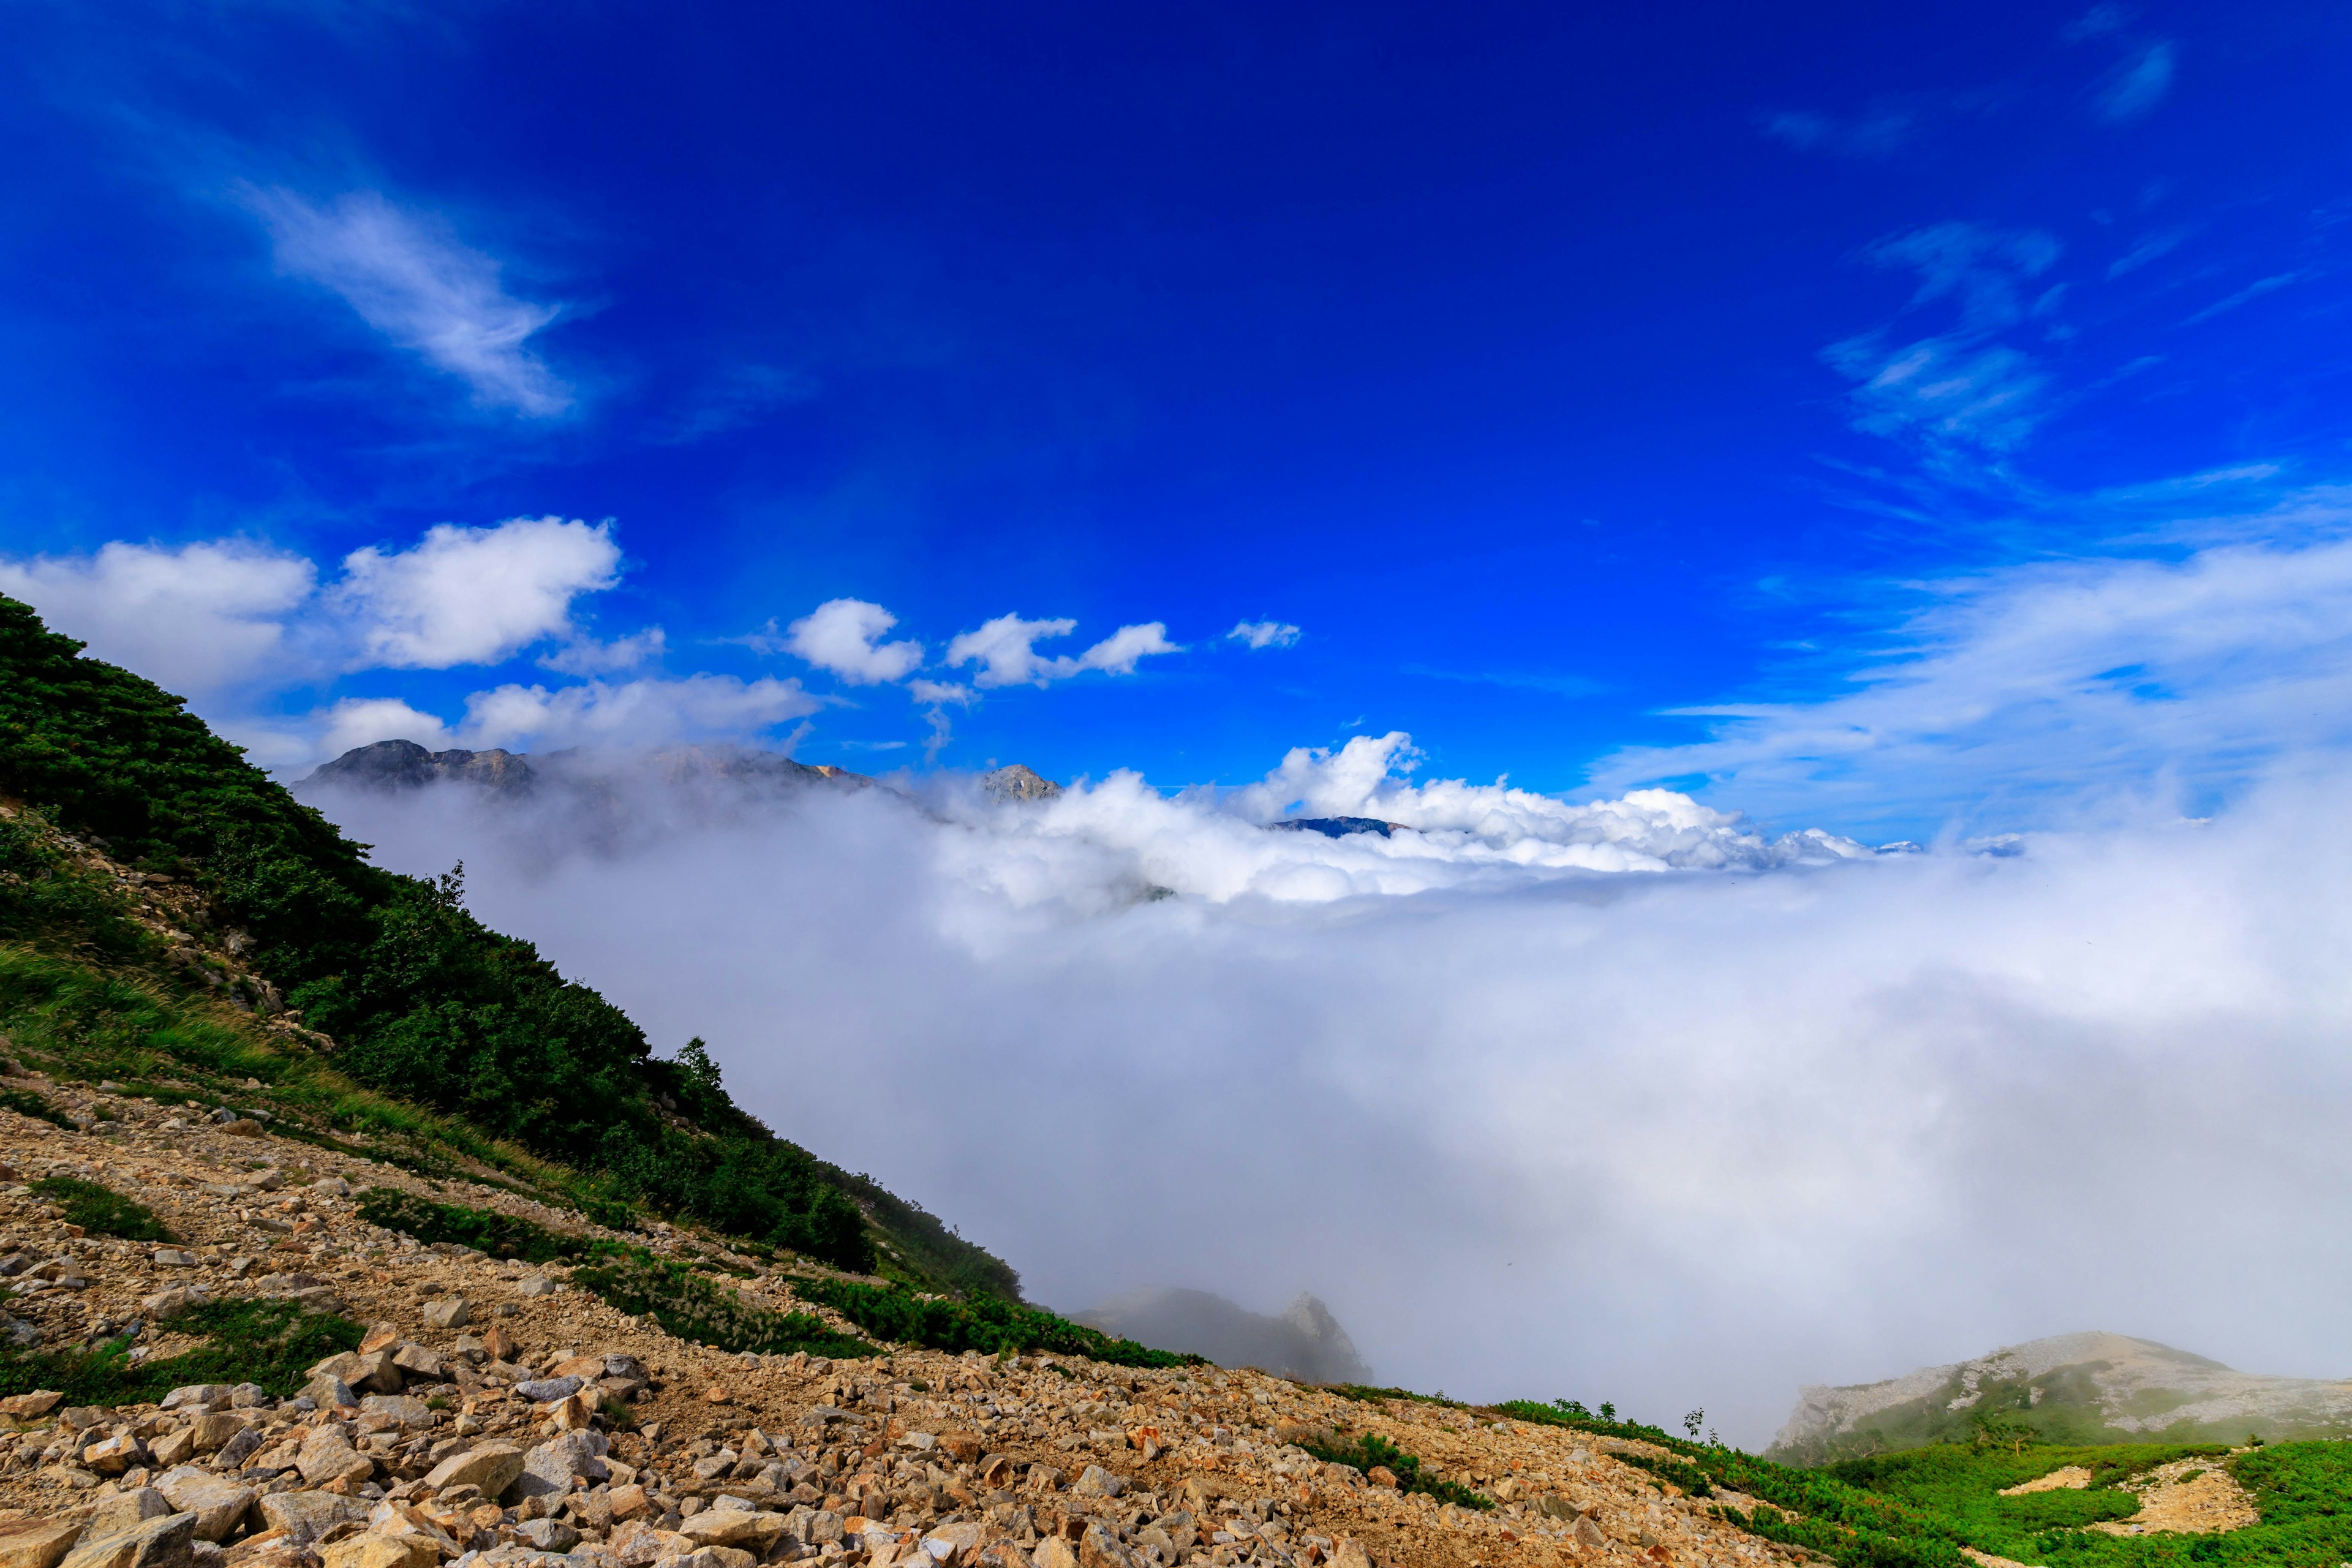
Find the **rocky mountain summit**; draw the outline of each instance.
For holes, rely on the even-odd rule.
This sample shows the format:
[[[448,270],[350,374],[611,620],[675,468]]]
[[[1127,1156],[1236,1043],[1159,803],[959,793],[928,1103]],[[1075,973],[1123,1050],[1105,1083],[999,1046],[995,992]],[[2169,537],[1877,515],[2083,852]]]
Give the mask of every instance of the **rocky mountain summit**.
[[[1661,1564],[1763,1563],[1791,1552],[1737,1530],[1623,1460],[1650,1446],[1409,1398],[1360,1398],[1255,1372],[1111,1365],[1070,1354],[980,1355],[883,1343],[876,1355],[734,1354],[682,1338],[582,1287],[587,1266],[527,1263],[373,1225],[361,1211],[387,1192],[642,1246],[756,1309],[791,1304],[848,1334],[850,1323],[792,1296],[798,1276],[667,1225],[625,1237],[490,1185],[436,1179],[286,1137],[232,1107],[161,1102],[18,1071],[0,1102],[70,1107],[69,1128],[0,1108],[0,1253],[16,1346],[74,1346],[113,1332],[135,1342],[112,1374],[85,1360],[56,1363],[93,1379],[206,1352],[202,1316],[236,1307],[368,1326],[275,1389],[232,1368],[128,1404],[82,1404],[55,1387],[0,1399],[0,1566],[26,1568],[436,1568],[441,1563],[585,1568],[741,1568],[795,1562],[832,1568],[1281,1568],[1549,1563],[1638,1554]],[[66,1218],[58,1177],[143,1198],[171,1241],[112,1239]],[[1341,1431],[1394,1445],[1477,1507],[1440,1500],[1377,1463],[1362,1469],[1310,1454]]]
[[[339,789],[392,793],[445,782],[470,784],[497,795],[522,797],[552,781],[578,788],[617,784],[622,774],[639,770],[666,784],[703,781],[776,784],[826,784],[863,788],[873,780],[833,766],[804,764],[779,753],[733,746],[686,746],[659,749],[624,759],[571,749],[529,756],[497,749],[477,752],[457,749],[432,752],[414,741],[388,740],[352,749],[320,767],[297,784],[299,790]]]
[[[1964,1436],[1987,1416],[2016,1420],[2053,1440],[2080,1443],[2242,1441],[2254,1433],[2268,1440],[2352,1435],[2352,1381],[2307,1380],[2241,1373],[2209,1359],[2146,1340],[2109,1332],[2087,1331],[2042,1338],[1960,1363],[1922,1368],[1895,1379],[1852,1386],[1806,1386],[1768,1454],[1803,1462],[1857,1453],[1920,1446],[1948,1436]]]
[[[1303,1292],[1277,1317],[1252,1312],[1218,1295],[1196,1289],[1149,1286],[1074,1316],[1076,1321],[1157,1349],[1193,1352],[1226,1368],[1253,1368],[1305,1383],[1358,1384],[1372,1383],[1373,1375],[1347,1333],[1320,1300]]]

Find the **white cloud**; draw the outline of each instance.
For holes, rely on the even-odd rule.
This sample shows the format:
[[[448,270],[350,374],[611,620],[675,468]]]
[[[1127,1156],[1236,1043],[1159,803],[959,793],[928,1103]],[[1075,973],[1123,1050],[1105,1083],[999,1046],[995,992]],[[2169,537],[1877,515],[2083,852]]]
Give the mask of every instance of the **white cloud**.
[[[747,682],[730,676],[699,674],[678,679],[646,679],[615,685],[598,680],[561,688],[509,684],[468,696],[460,736],[466,745],[552,748],[578,745],[641,746],[698,739],[752,739],[785,721],[817,711],[824,704],[793,679],[762,679]]]
[[[971,688],[962,684],[936,682],[927,679],[918,679],[909,683],[908,689],[914,702],[934,706],[954,705],[969,708],[976,700],[976,695]]]
[[[316,568],[299,556],[238,541],[217,541],[171,548],[114,542],[88,557],[0,558],[0,590],[34,606],[52,628],[87,642],[93,656],[122,665],[180,694],[205,696],[256,680],[298,683],[316,672],[309,650],[293,645],[284,621],[312,595]]]
[[[2053,800],[2175,789],[2228,793],[2295,752],[2332,754],[2352,747],[2352,541],[2340,534],[2305,545],[2215,545],[2178,560],[2111,560],[2028,565],[1948,584],[1895,632],[1900,652],[1855,674],[1853,690],[1814,702],[1722,705],[1688,711],[1714,722],[1712,738],[1688,745],[1621,751],[1592,770],[1594,783],[1611,790],[1655,780],[1702,779],[1756,811],[1834,816],[1850,824],[1948,815],[2008,826],[2054,809]],[[2352,497],[2297,497],[2294,511],[2334,511],[2340,531]]]
[[[1076,660],[1067,658],[1049,659],[1037,655],[1034,644],[1040,639],[1066,637],[1076,629],[1076,621],[1068,618],[1025,620],[1013,613],[990,619],[974,631],[959,634],[949,643],[944,662],[953,668],[978,661],[982,667],[974,683],[982,689],[1019,684],[1046,685],[1051,679],[1076,673]]]
[[[1007,613],[950,640],[944,662],[952,668],[977,662],[982,666],[973,683],[982,689],[1025,683],[1041,686],[1092,669],[1115,674],[1132,674],[1140,658],[1183,651],[1167,639],[1163,622],[1126,626],[1076,657],[1045,658],[1035,651],[1036,641],[1067,636],[1076,628],[1076,621],[1066,618],[1029,621]]]
[[[452,742],[447,725],[437,717],[421,711],[400,699],[343,699],[328,710],[326,727],[313,748],[317,758],[337,758],[352,749],[387,740],[408,740],[434,751],[446,750]]]
[[[2050,292],[2030,306],[2021,286],[2047,272],[2061,252],[2057,240],[2041,231],[2002,231],[1964,223],[1944,223],[1888,237],[1863,253],[1874,264],[1916,269],[1920,279],[1910,307],[1949,300],[1958,309],[1958,322],[1948,331],[1898,343],[1879,329],[1832,343],[1821,353],[1823,363],[1858,384],[1852,395],[1854,426],[1875,435],[1916,437],[1931,456],[1949,462],[1969,449],[1998,454],[2018,447],[2042,416],[2048,378],[2033,356],[1993,339],[2048,305]]]
[[[1182,652],[1182,647],[1168,640],[1163,622],[1121,626],[1110,637],[1087,649],[1078,659],[1079,668],[1119,675],[1133,674],[1141,658]]]
[[[2097,104],[2102,117],[2114,123],[2126,123],[2145,116],[2161,102],[2170,88],[2176,67],[2176,47],[2170,41],[2159,40],[2147,45],[2132,58],[2120,67],[2101,91]]]
[[[924,648],[919,641],[903,640],[884,644],[877,640],[897,624],[897,617],[879,605],[851,598],[837,598],[821,605],[808,616],[792,623],[783,647],[797,658],[857,685],[899,681],[923,663]]]
[[[1854,426],[1868,433],[1890,437],[1918,435],[1932,447],[1969,446],[2005,453],[2021,444],[2042,416],[2041,397],[2049,381],[2032,356],[2004,345],[1974,345],[1954,337],[1930,338],[1892,346],[1875,333],[1838,342],[1823,352],[1824,363],[1859,384],[1852,394]]]
[[[318,205],[282,188],[244,192],[246,205],[263,221],[272,237],[280,271],[326,288],[344,300],[371,327],[437,368],[466,380],[479,403],[538,418],[562,415],[574,403],[572,389],[549,370],[529,345],[531,338],[561,315],[561,308],[516,299],[506,291],[497,260],[461,243],[438,217],[400,209],[376,191],[355,191]]]
[[[2337,1368],[2352,1259],[2306,1240],[2352,1225],[2352,1153],[2335,1128],[2352,1087],[2342,954],[2352,941],[2352,837],[2336,832],[2348,781],[2280,789],[2197,828],[2157,818],[2087,836],[2042,836],[2017,859],[1934,854],[1772,866],[1725,819],[1670,798],[1601,803],[1586,852],[1619,851],[1631,876],[1517,861],[1580,808],[1492,786],[1408,786],[1372,756],[1340,753],[1277,769],[1275,795],[1470,824],[1385,839],[1263,832],[1203,794],[1171,800],[1136,780],[1024,808],[809,791],[747,811],[660,810],[673,794],[631,795],[643,835],[616,846],[544,827],[563,818],[457,816],[457,795],[358,804],[352,830],[403,869],[436,870],[463,854],[475,909],[593,982],[662,1039],[709,1038],[739,1094],[782,1131],[932,1206],[1023,1268],[1034,1300],[1075,1309],[1145,1282],[1203,1286],[1266,1307],[1306,1287],[1328,1299],[1382,1379],[1477,1400],[1574,1395],[1659,1420],[1703,1403],[1736,1440],[1761,1442],[1804,1382],[1859,1382],[2065,1328],[2113,1326],[2266,1372]],[[2168,1225],[2121,1231],[2112,1216],[2147,1200],[2148,1150],[2162,1151]],[[1657,869],[1659,847],[1739,845],[1718,871]],[[889,1116],[841,1118],[832,1108],[880,1093]],[[794,1047],[855,1037],[855,1053]]]
[[[622,554],[608,525],[550,518],[512,520],[487,529],[437,524],[412,550],[389,552],[367,546],[344,560],[344,577],[331,594],[337,608],[353,619],[361,667],[437,668],[499,662],[537,641],[571,635],[570,605],[580,595],[608,590],[617,583]]]
[[[1270,620],[1253,623],[1244,621],[1237,624],[1226,636],[1227,639],[1244,641],[1251,650],[1261,650],[1269,647],[1287,647],[1296,643],[1302,634],[1297,626]]]
[[[605,674],[632,669],[661,657],[666,649],[666,633],[657,625],[631,635],[602,643],[591,638],[579,639],[538,659],[541,667],[558,673],[580,675]]]

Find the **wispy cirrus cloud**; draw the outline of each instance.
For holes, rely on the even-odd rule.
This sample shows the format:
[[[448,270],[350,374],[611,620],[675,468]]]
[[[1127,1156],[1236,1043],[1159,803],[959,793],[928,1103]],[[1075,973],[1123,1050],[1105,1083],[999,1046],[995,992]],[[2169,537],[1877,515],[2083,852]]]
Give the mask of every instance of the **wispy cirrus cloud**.
[[[530,345],[532,338],[562,316],[562,307],[517,298],[505,288],[499,261],[459,239],[448,223],[436,214],[399,206],[377,190],[355,190],[319,203],[282,187],[245,186],[239,192],[243,204],[268,229],[279,271],[335,293],[372,328],[433,367],[467,382],[478,404],[534,418],[558,417],[575,406],[575,390],[546,365]]]
[[[1847,119],[1817,112],[1797,110],[1772,112],[1760,119],[1766,135],[1801,151],[1824,151],[1857,158],[1881,160],[1893,156],[1914,136],[1920,123],[1915,112],[1889,108],[1871,110]]]
[[[1948,302],[1958,310],[1958,321],[1945,331],[1903,341],[1885,327],[1839,341],[1822,350],[1822,362],[1855,384],[1851,395],[1853,426],[1871,434],[1916,439],[1931,458],[1948,468],[1973,455],[2004,453],[2020,446],[2042,416],[2047,375],[2032,354],[1996,340],[1999,334],[2054,304],[2054,290],[2029,300],[2024,287],[2053,267],[2062,250],[2054,237],[2037,230],[2003,230],[1953,221],[1892,236],[1864,249],[1862,258],[1876,266],[1913,269],[1920,279],[1906,309]]]
[[[2213,543],[2177,560],[2113,558],[2029,564],[1927,587],[1926,604],[1891,630],[1892,651],[1851,677],[1851,689],[1815,701],[1721,704],[1679,710],[1710,725],[1709,738],[1682,746],[1627,748],[1603,760],[1590,774],[1603,788],[1702,779],[1765,816],[1801,810],[1853,830],[1865,824],[1931,830],[1939,816],[1999,828],[2046,815],[2052,805],[2176,792],[2199,811],[2291,757],[2342,757],[2352,744],[2352,494],[2331,491],[2295,497],[2277,520],[2314,530],[2305,543]],[[2276,537],[2263,519],[2245,519],[2236,531]]]
[[[2172,86],[2178,56],[2172,41],[2159,39],[2139,47],[2108,77],[2095,98],[2099,116],[2113,124],[2126,124],[2145,117],[2161,103]]]

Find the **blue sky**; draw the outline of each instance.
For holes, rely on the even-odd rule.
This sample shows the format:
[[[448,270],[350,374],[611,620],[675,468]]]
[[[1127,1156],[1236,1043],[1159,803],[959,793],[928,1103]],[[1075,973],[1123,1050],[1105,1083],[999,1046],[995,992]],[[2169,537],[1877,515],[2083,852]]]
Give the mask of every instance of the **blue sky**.
[[[2173,790],[2197,810],[2284,756],[2338,748],[2347,315],[2344,98],[2352,23],[2334,6],[1511,7],[805,7],[249,5],[17,9],[0,131],[12,177],[0,197],[0,585],[163,682],[287,771],[380,731],[449,744],[747,738],[863,771],[1021,759],[1058,778],[1133,766],[1160,785],[1258,779],[1291,748],[1409,731],[1423,773],[1583,793],[1665,781],[1777,823],[1881,837],[2034,826],[2109,794]]]

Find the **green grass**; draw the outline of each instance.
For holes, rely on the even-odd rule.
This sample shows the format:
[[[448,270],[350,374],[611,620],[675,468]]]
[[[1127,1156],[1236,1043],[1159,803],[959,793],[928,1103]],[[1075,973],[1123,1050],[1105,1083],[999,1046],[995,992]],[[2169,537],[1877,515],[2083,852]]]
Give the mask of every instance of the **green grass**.
[[[1400,1491],[1425,1494],[1442,1502],[1480,1510],[1494,1509],[1494,1500],[1465,1486],[1423,1474],[1420,1458],[1395,1447],[1378,1434],[1369,1433],[1354,1438],[1333,1436],[1326,1440],[1302,1442],[1299,1447],[1320,1460],[1350,1466],[1368,1475],[1374,1467],[1384,1467],[1396,1476]]]
[[[173,1388],[194,1384],[257,1384],[277,1397],[291,1396],[304,1384],[309,1368],[328,1356],[358,1347],[365,1334],[361,1326],[336,1315],[306,1311],[294,1302],[236,1298],[207,1302],[188,1310],[171,1324],[174,1331],[204,1337],[205,1342],[177,1356],[134,1363],[128,1358],[128,1341],[117,1340],[89,1351],[0,1350],[0,1396],[45,1389],[61,1392],[68,1405],[108,1405],[156,1401]]]
[[[1513,1402],[1496,1408],[1517,1419],[1643,1441],[1666,1452],[1619,1457],[1698,1498],[1735,1490],[1759,1501],[1749,1512],[1719,1506],[1721,1515],[1761,1536],[1817,1552],[1849,1568],[1970,1568],[1960,1547],[2050,1568],[2329,1568],[2352,1561],[2352,1442],[2311,1441],[2276,1444],[2235,1454],[2213,1444],[2055,1445],[2029,1442],[2020,1452],[2000,1445],[1948,1442],[1802,1470],[1717,1446],[1689,1442],[1640,1423],[1600,1419],[1565,1403]],[[2201,1455],[2231,1472],[2253,1498],[2261,1522],[2221,1534],[2115,1535],[2085,1527],[2137,1513],[2140,1500],[2120,1485],[2168,1462]],[[2000,1491],[2073,1464],[2093,1472],[2088,1487],[2003,1498]]]
[[[101,1184],[78,1177],[56,1175],[29,1184],[35,1193],[59,1202],[64,1221],[89,1233],[137,1241],[163,1242],[176,1239],[151,1210]]]
[[[791,1288],[804,1300],[831,1308],[876,1338],[953,1352],[975,1350],[992,1354],[1044,1352],[1081,1356],[1118,1365],[1157,1368],[1207,1364],[1202,1357],[1153,1350],[1039,1310],[982,1294],[962,1300],[922,1297],[899,1286],[877,1287],[846,1280],[794,1279]]]
[[[664,1331],[683,1339],[731,1352],[786,1354],[797,1352],[838,1358],[877,1354],[876,1346],[835,1331],[822,1319],[805,1312],[779,1312],[754,1304],[680,1264],[662,1260],[642,1248],[599,1244],[592,1262],[572,1270],[572,1280],[621,1311],[647,1318]]]
[[[425,1243],[452,1243],[470,1247],[496,1258],[511,1258],[536,1264],[586,1256],[591,1248],[587,1239],[553,1231],[532,1221],[494,1211],[432,1201],[395,1189],[376,1187],[364,1190],[357,1197],[357,1212],[368,1223],[407,1235]]]

